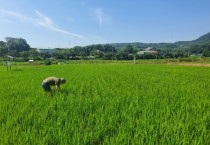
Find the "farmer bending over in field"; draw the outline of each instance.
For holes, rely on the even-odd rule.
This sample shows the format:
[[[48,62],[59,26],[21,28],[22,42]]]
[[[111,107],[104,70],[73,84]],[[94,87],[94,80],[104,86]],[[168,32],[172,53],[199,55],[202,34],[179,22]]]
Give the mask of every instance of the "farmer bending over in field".
[[[56,86],[56,90],[60,91],[60,85],[65,83],[66,81],[64,78],[50,77],[48,78],[47,78],[42,82],[42,86],[43,88],[46,92],[50,92],[50,93],[52,97],[53,93],[51,89],[51,86]]]

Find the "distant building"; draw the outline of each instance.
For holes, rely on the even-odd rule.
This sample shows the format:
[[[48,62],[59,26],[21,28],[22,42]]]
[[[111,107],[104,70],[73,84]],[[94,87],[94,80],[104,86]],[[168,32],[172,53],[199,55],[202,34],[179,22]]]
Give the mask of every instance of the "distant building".
[[[159,52],[155,51],[140,51],[136,53],[139,55],[146,54],[157,54]]]
[[[151,47],[147,47],[147,48],[141,51],[137,52],[138,55],[149,54],[157,54],[158,52],[153,49],[155,48]]]
[[[5,55],[2,57],[6,60],[10,61],[14,61],[14,57],[9,55]]]
[[[47,53],[51,54],[55,52],[55,50],[54,49],[44,48],[37,48],[37,52],[40,53]]]
[[[7,55],[8,58],[13,59],[14,59],[14,57],[9,55]]]
[[[148,47],[144,50],[147,51],[151,51],[155,49],[152,47]]]

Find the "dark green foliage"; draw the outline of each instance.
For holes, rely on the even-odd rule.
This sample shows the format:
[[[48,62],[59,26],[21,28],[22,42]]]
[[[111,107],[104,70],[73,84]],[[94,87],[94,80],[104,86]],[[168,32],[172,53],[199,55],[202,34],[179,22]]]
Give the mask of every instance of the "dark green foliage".
[[[52,61],[50,60],[45,60],[45,65],[51,65],[52,63]]]
[[[142,59],[165,58],[179,58],[188,57],[191,55],[202,55],[206,57],[210,57],[210,33],[208,33],[195,40],[189,41],[180,41],[173,43],[142,43],[138,42],[130,43],[122,43],[102,44],[98,44],[90,45],[82,47],[80,46],[76,46],[70,49],[55,48],[55,53],[38,53],[35,49],[31,49],[25,40],[21,38],[16,38],[6,37],[6,42],[0,41],[0,56],[11,55],[17,57],[21,57],[26,60],[31,59],[47,59],[51,58],[67,60],[71,60],[84,59],[84,60],[91,59],[98,59],[111,60],[115,59],[122,60],[129,60],[133,59],[134,55],[139,51],[145,50],[147,47],[153,48],[153,51],[158,51],[159,56],[155,56],[150,54],[143,55],[141,56],[137,56],[137,59]]]
[[[9,53],[13,51],[14,52],[16,53],[12,53],[14,57],[15,56],[19,56],[19,53],[23,51],[29,51],[30,49],[30,47],[27,43],[25,39],[19,38],[15,38],[7,37],[5,38],[6,42],[6,43],[8,50]]]

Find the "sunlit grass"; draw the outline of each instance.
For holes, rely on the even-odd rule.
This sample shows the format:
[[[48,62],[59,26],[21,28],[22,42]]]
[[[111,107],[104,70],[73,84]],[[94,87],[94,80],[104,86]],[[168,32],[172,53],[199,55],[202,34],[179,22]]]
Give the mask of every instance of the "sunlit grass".
[[[210,81],[210,72],[209,68],[203,67],[196,67],[168,65],[162,65],[107,64],[75,64],[54,66],[19,66],[7,72],[3,67],[0,67],[0,89],[0,120],[1,124],[0,131],[0,144],[199,144],[206,145],[210,143],[210,91],[209,87]],[[66,77],[67,83],[61,86],[62,91],[56,94],[52,97],[46,94],[41,87],[41,81],[49,76]]]

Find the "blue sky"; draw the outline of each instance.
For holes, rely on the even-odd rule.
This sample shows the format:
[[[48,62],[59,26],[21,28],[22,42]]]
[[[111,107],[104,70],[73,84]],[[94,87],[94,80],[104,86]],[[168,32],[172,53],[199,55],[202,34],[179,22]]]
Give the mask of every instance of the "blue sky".
[[[84,46],[94,44],[141,42],[148,43],[165,42],[169,42],[193,40],[204,34],[210,32],[210,0],[0,0],[0,41],[5,41],[5,37],[24,38],[31,47],[40,48],[56,48],[54,47],[68,48],[76,46]]]

